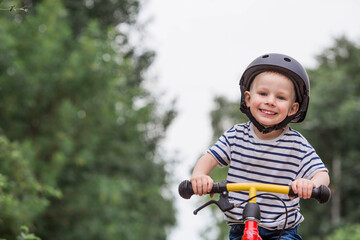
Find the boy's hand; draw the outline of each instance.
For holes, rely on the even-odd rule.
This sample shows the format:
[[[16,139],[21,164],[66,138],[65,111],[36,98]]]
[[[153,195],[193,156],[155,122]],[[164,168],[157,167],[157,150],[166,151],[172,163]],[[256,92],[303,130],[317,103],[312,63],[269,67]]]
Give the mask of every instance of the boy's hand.
[[[201,196],[202,195],[206,194],[211,191],[211,190],[213,186],[213,180],[210,176],[206,175],[200,175],[196,176],[192,176],[192,177],[190,180],[194,193]],[[212,194],[209,196],[211,197],[214,195]]]
[[[307,199],[311,197],[312,191],[316,186],[314,182],[313,181],[301,178],[300,179],[296,179],[296,180],[292,182],[291,186],[294,193],[298,195],[299,198]]]

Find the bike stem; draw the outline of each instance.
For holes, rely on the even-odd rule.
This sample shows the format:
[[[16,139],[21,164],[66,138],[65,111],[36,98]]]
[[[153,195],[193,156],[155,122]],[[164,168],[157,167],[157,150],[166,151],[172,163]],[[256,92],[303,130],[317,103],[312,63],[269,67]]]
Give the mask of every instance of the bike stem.
[[[243,234],[242,240],[262,240],[259,233],[258,228],[258,222],[259,222],[261,218],[261,214],[259,205],[256,203],[256,199],[255,197],[257,193],[257,191],[256,187],[250,187],[249,190],[249,197],[250,201],[246,204],[244,209],[243,212],[243,217],[245,224],[245,228]]]
[[[243,234],[242,240],[261,240],[258,229],[258,222],[259,222],[261,218],[261,214],[259,205],[255,202],[250,202],[245,205],[245,207],[243,213],[243,217],[245,224],[245,228]],[[257,194],[255,193],[254,197]]]
[[[252,203],[256,203],[256,198],[255,198],[257,191],[255,187],[250,187],[249,190],[249,199],[252,198],[249,202]]]

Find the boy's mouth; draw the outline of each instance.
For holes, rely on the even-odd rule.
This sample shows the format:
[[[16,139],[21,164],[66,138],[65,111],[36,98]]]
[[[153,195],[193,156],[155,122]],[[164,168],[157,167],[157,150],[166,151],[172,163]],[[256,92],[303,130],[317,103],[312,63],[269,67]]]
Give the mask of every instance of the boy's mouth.
[[[264,109],[260,109],[261,112],[269,115],[276,115],[276,113],[275,112]]]

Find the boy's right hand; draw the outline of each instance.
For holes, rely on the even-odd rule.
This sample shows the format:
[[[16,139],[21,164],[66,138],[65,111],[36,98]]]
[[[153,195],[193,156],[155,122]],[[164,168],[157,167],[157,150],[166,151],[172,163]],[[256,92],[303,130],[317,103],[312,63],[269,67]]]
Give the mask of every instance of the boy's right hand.
[[[206,175],[198,175],[196,176],[192,176],[190,180],[194,193],[194,194],[202,196],[203,195],[208,193],[212,190],[213,184],[213,180],[210,176]],[[210,194],[210,197],[214,196],[212,195],[214,194]]]

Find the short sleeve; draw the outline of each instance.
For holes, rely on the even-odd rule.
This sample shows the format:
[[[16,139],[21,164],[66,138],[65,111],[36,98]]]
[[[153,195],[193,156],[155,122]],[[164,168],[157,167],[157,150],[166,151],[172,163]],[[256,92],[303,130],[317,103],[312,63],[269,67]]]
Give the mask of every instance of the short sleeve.
[[[215,158],[218,162],[220,167],[224,167],[229,165],[231,160],[231,145],[228,137],[231,133],[233,129],[234,128],[231,128],[222,135],[218,140],[212,147],[208,149],[208,153],[215,157]]]
[[[301,162],[300,169],[298,173],[298,177],[300,178],[311,179],[317,172],[324,171],[328,171],[324,164],[320,158],[317,154],[314,149],[311,149],[311,151],[307,152],[304,156]]]

